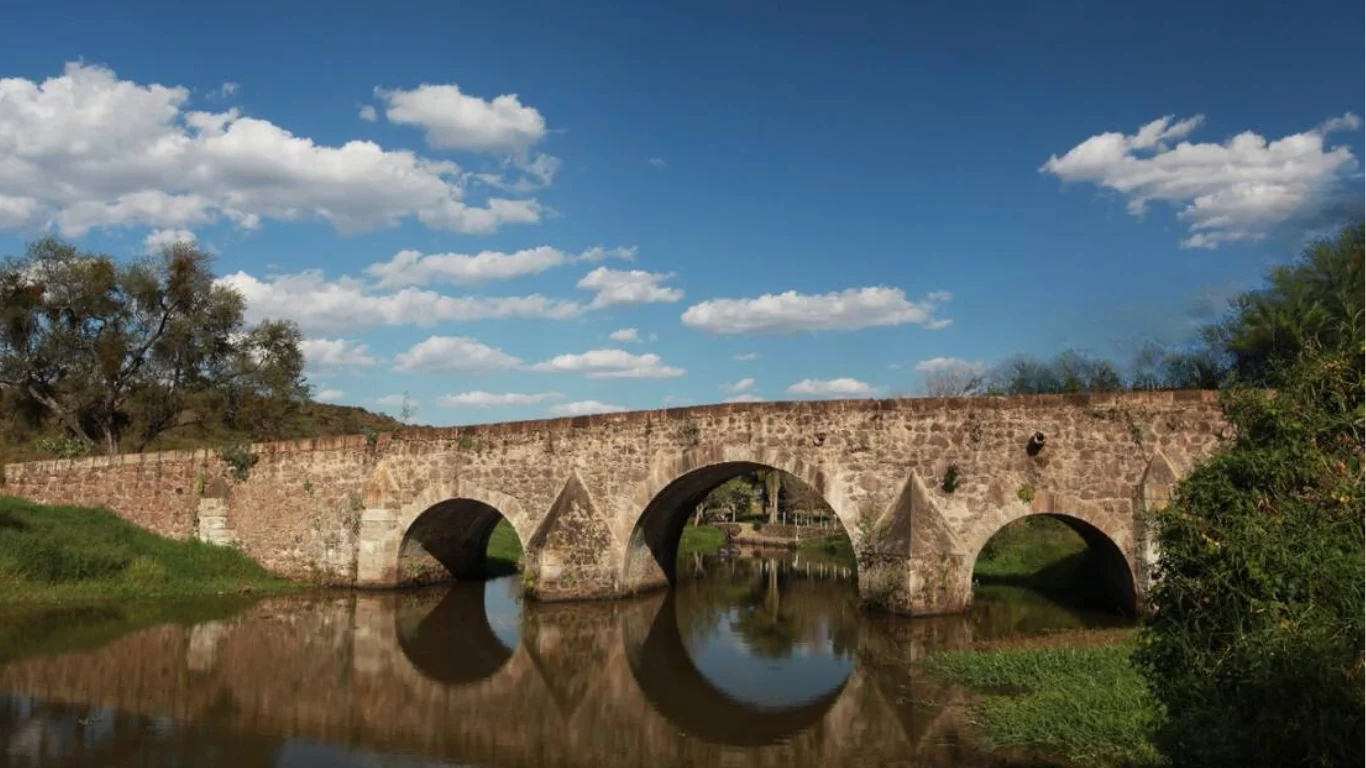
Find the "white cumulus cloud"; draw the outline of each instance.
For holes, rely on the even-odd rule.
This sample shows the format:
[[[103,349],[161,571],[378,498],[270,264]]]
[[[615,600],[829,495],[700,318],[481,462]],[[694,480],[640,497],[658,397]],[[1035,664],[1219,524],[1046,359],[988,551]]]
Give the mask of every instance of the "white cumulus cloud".
[[[520,366],[521,359],[467,337],[432,336],[395,357],[397,364],[396,369],[400,371],[448,372],[475,373],[513,369]]]
[[[163,249],[182,242],[193,244],[198,241],[193,231],[182,229],[156,229],[147,235],[143,243],[148,253],[158,253]]]
[[[1341,192],[1358,163],[1349,146],[1328,147],[1325,139],[1331,131],[1360,129],[1360,120],[1353,114],[1328,120],[1316,128],[1270,141],[1253,131],[1244,131],[1220,143],[1194,143],[1185,139],[1203,124],[1203,115],[1176,121],[1170,115],[1150,122],[1131,135],[1111,131],[1092,136],[1060,156],[1051,156],[1039,170],[1067,182],[1085,182],[1116,191],[1128,199],[1128,210],[1137,217],[1144,214],[1153,200],[1177,207],[1178,217],[1190,228],[1182,246],[1212,248],[1227,242],[1260,240],[1275,226],[1298,220],[1311,221],[1342,205]]]
[[[639,343],[641,340],[637,329],[633,327],[616,330],[609,334],[609,338],[614,341],[626,343]]]
[[[490,197],[481,205],[466,200],[469,175],[453,162],[425,158],[407,150],[387,150],[370,141],[351,141],[331,147],[235,109],[218,112],[192,110],[189,88],[123,81],[109,68],[77,62],[67,64],[62,74],[39,82],[20,78],[0,78],[0,225],[8,229],[56,229],[77,238],[93,228],[141,225],[164,229],[186,228],[225,219],[250,229],[267,220],[323,220],[344,233],[389,226],[413,217],[430,227],[468,233],[488,233],[505,224],[539,222],[542,210],[536,200]]]
[[[670,378],[680,376],[687,372],[683,369],[664,365],[661,357],[656,354],[646,354],[636,355],[620,349],[598,349],[579,354],[563,354],[531,366],[532,370],[546,372],[567,372],[582,373],[591,378]]]
[[[564,319],[578,316],[584,309],[583,305],[538,295],[500,297],[443,295],[433,291],[407,288],[391,293],[376,293],[366,284],[352,278],[326,279],[320,269],[261,278],[240,271],[219,278],[218,283],[237,289],[247,301],[246,314],[250,323],[269,318],[294,320],[308,333],[318,335],[352,332],[369,327],[410,325],[429,326],[442,322],[458,322],[486,319],[523,318]]]
[[[756,360],[761,356],[756,352],[748,352],[746,353],[740,353],[733,356],[733,360],[741,362],[748,362]]]
[[[585,400],[551,406],[549,410],[550,416],[565,417],[607,413],[623,412],[627,409],[622,406],[600,402],[595,400]]]
[[[493,393],[478,390],[462,393],[439,396],[437,402],[443,406],[452,407],[487,408],[501,406],[516,406],[538,404],[549,400],[560,399],[563,395],[555,392],[541,393]]]
[[[329,403],[339,401],[345,397],[345,392],[341,390],[332,388],[325,388],[316,393],[313,397],[314,401]]]
[[[483,251],[473,255],[456,253],[424,254],[414,250],[399,251],[390,261],[373,264],[365,271],[383,288],[448,283],[475,285],[487,282],[537,274],[549,269],[570,263],[600,261],[610,258],[633,259],[635,248],[610,248],[596,247],[577,254],[569,254],[548,245],[511,252]]]
[[[342,338],[315,338],[302,340],[300,347],[308,368],[317,371],[339,371],[364,368],[375,365],[378,361],[371,354],[367,345],[355,341]]]
[[[804,379],[788,387],[787,392],[794,395],[825,397],[864,397],[873,395],[878,391],[874,386],[862,381],[847,377],[827,380],[811,379]]]
[[[742,393],[752,390],[756,385],[756,379],[752,377],[745,377],[735,382],[722,384],[720,388],[723,392],[734,393]]]
[[[377,112],[373,105],[362,105],[359,110],[359,116],[361,120],[368,122],[375,122],[378,118]]]
[[[681,289],[660,285],[674,277],[674,273],[653,273],[641,270],[615,270],[605,267],[597,267],[578,282],[577,288],[596,291],[596,295],[590,304],[591,309],[615,306],[680,301],[684,294]]]
[[[417,406],[417,401],[413,400],[404,394],[390,394],[375,398],[375,403],[382,406],[391,407],[402,407],[406,404],[410,406]]]
[[[411,90],[375,89],[375,95],[386,104],[385,115],[391,123],[416,126],[423,130],[428,144],[436,149],[457,149],[481,152],[504,153],[524,151],[542,140],[547,132],[546,120],[537,109],[522,104],[517,94],[504,94],[489,100],[463,93],[457,84],[423,84]]]
[[[933,313],[952,298],[949,293],[937,290],[919,301],[908,301],[903,290],[889,287],[866,287],[815,295],[791,291],[746,299],[714,299],[691,306],[681,315],[685,325],[716,334],[761,333],[787,333],[805,331],[854,330],[871,327],[916,324],[932,329],[942,327],[946,322],[935,318]]]
[[[926,373],[954,372],[958,371],[979,372],[986,370],[986,364],[980,361],[972,361],[951,357],[935,357],[918,362],[914,367],[917,372]]]

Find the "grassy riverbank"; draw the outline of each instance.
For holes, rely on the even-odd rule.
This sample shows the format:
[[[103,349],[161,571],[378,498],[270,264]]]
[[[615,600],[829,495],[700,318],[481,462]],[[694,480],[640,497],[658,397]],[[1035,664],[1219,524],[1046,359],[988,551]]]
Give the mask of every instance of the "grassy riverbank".
[[[118,518],[106,509],[42,505],[9,497],[0,497],[0,603],[61,602],[110,598],[189,597],[248,592],[263,593],[293,590],[301,586],[269,574],[256,562],[232,549],[194,541],[175,541],[153,534]]]
[[[485,566],[490,575],[506,575],[520,570],[523,554],[523,549],[520,539],[511,524],[505,519],[500,519],[492,532],[487,546]]]
[[[850,540],[845,534],[839,533],[824,538],[803,540],[798,545],[797,550],[801,557],[808,560],[830,563],[851,568],[856,567],[856,557]]]
[[[725,532],[719,528],[709,525],[688,525],[683,531],[678,550],[679,556],[696,554],[711,555],[717,554],[725,545],[727,540]]]
[[[979,555],[974,570],[974,579],[981,583],[1013,584],[1043,590],[1067,589],[1085,581],[1078,571],[1087,550],[1086,544],[1079,534],[1058,520],[1042,516],[1027,518],[1007,526],[990,539]]]
[[[1088,634],[1056,637],[1065,645],[933,654],[923,663],[928,670],[975,692],[969,711],[986,748],[1054,762],[1058,765],[1093,766],[1156,766],[1162,764],[1150,740],[1160,711],[1131,660],[1134,648],[1132,632],[1100,634],[1100,644],[1083,646]]]

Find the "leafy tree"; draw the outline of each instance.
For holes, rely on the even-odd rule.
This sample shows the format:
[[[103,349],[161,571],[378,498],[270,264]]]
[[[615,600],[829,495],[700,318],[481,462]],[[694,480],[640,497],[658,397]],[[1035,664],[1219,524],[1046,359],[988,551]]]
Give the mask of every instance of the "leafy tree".
[[[1225,393],[1223,406],[1237,436],[1229,449],[1194,470],[1178,487],[1172,505],[1158,514],[1160,553],[1157,584],[1149,596],[1154,611],[1146,626],[1138,658],[1151,687],[1167,713],[1158,735],[1159,746],[1174,765],[1323,766],[1362,764],[1366,701],[1363,697],[1363,572],[1366,568],[1363,449],[1366,434],[1360,298],[1361,228],[1356,226],[1332,244],[1319,244],[1300,265],[1275,271],[1268,289],[1235,302],[1235,314],[1223,327],[1243,379]],[[1342,268],[1354,247],[1356,270]],[[1285,313],[1306,312],[1299,322]]]
[[[1234,300],[1233,315],[1222,325],[1211,331],[1212,340],[1225,346],[1233,357],[1233,368],[1244,382],[1271,384],[1275,371],[1292,363],[1309,344],[1317,344],[1326,349],[1337,349],[1344,343],[1362,339],[1363,289],[1366,273],[1363,269],[1363,226],[1359,224],[1343,230],[1337,237],[1314,243],[1295,263],[1272,270],[1266,289],[1245,294]]]
[[[54,237],[32,242],[24,257],[0,263],[0,389],[7,390],[7,400],[22,410],[25,402],[37,404],[84,445],[115,454],[130,431],[136,436],[139,450],[160,434],[211,412],[261,428],[263,435],[305,396],[299,330],[289,323],[269,322],[248,329],[243,322],[244,299],[231,289],[214,284],[210,256],[185,242],[171,246],[155,257],[121,265],[104,254],[85,253]]]
[[[749,511],[756,496],[756,489],[751,478],[747,476],[743,476],[730,479],[715,489],[708,495],[707,502],[709,506],[713,504],[731,510],[733,520],[740,515]]]

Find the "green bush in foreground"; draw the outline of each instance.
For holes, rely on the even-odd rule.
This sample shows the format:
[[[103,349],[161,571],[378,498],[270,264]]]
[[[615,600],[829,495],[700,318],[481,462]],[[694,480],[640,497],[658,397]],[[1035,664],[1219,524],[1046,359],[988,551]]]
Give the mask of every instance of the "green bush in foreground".
[[[159,597],[199,595],[241,591],[278,591],[291,588],[291,583],[274,576],[238,551],[196,541],[174,541],[143,530],[102,509],[43,505],[0,496],[0,602],[32,602],[111,597]]]
[[[1363,388],[1360,349],[1345,353],[1306,353],[1280,377],[1275,392],[1235,391],[1226,395],[1225,412],[1238,431],[1233,447],[1198,468],[1181,483],[1170,508],[1159,514],[1161,555],[1158,584],[1149,597],[1155,611],[1144,632],[1138,658],[1155,695],[1165,706],[1168,715],[1157,742],[1173,764],[1184,766],[1339,766],[1363,764],[1364,714],[1362,665],[1363,603]]]
[[[943,653],[930,656],[924,663],[930,671],[965,685],[977,692],[971,711],[989,748],[1022,750],[1037,757],[1060,758],[1080,766],[1160,766],[1160,758],[1150,741],[1158,708],[1131,660],[1132,644],[1084,648],[1062,647],[1049,649]]]

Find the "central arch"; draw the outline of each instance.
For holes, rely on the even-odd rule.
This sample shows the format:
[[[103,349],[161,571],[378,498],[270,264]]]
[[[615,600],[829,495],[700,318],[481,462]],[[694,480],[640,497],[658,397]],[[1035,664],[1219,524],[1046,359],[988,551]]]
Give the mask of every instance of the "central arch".
[[[854,536],[854,529],[842,508],[841,499],[832,497],[830,483],[822,470],[783,451],[752,451],[735,447],[714,445],[700,447],[684,452],[672,460],[657,461],[648,480],[637,488],[634,499],[640,511],[627,544],[620,580],[624,592],[630,594],[675,584],[677,554],[684,527],[697,506],[713,490],[729,480],[761,470],[777,470],[793,477],[822,499],[833,512],[847,535]]]

